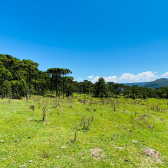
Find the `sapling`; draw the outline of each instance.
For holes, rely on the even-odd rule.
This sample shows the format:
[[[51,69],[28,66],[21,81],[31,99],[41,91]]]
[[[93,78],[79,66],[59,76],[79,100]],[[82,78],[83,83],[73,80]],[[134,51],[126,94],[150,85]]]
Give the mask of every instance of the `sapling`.
[[[91,97],[89,105],[92,106],[92,97]]]
[[[93,114],[91,118],[90,116],[87,120],[88,120],[87,122],[83,116],[82,115],[80,126],[84,126],[83,127],[84,130],[88,130],[91,125],[92,121],[93,123],[94,116]]]
[[[94,115],[93,113],[91,120],[91,122],[93,122],[94,116]]]
[[[57,108],[57,98],[53,99],[53,107],[56,108]]]
[[[148,100],[146,106],[147,104],[147,111],[149,114],[149,105]]]
[[[35,105],[31,105],[30,107],[31,111],[32,109],[34,113],[35,107]]]
[[[60,98],[58,98],[58,106],[60,106]]]
[[[70,97],[68,97],[68,102],[70,102]]]
[[[43,101],[44,106],[43,107],[43,120],[41,121],[45,121],[46,114],[47,104],[48,106],[48,101]]]
[[[113,111],[116,111],[116,105],[114,103],[114,107]]]
[[[43,158],[48,158],[48,154],[44,151],[43,152]]]
[[[86,130],[88,130],[91,124],[91,118],[89,116],[88,120],[88,124],[86,128]]]
[[[77,132],[77,128],[78,126],[76,122],[76,127],[75,131],[74,142],[76,141]]]
[[[84,104],[86,104],[86,96],[84,96],[83,101]]]
[[[11,103],[11,99],[12,97],[10,93],[7,94],[8,98],[8,103],[10,104]]]
[[[43,120],[41,121],[45,121],[46,113],[46,106],[44,106],[43,109]]]

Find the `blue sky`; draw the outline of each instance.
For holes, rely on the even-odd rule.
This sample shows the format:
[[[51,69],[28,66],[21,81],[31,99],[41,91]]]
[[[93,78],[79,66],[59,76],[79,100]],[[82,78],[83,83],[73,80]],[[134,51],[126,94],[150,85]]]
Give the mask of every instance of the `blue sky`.
[[[46,1],[42,0],[5,0],[1,2],[0,27],[0,53],[5,54],[9,54],[20,59],[31,59],[39,64],[39,69],[45,71],[49,68],[59,67],[71,69],[73,78],[78,81],[87,79],[94,82],[100,77],[104,77],[106,81],[123,82],[138,82],[149,81],[163,77],[168,77],[168,0],[128,0],[108,0],[104,1],[96,0],[87,0],[83,1],[77,0],[50,0]]]

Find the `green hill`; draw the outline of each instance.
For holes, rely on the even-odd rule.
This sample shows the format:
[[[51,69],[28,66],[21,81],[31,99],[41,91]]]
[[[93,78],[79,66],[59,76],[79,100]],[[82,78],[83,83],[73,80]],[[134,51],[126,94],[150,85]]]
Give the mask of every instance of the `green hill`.
[[[137,85],[141,87],[142,86],[143,86],[149,82],[139,82],[137,83],[124,83],[124,85],[130,85],[132,88],[133,85]]]
[[[164,78],[160,78],[162,79],[158,79],[154,81],[146,83],[144,86],[145,87],[153,88],[154,89],[167,86],[168,84],[168,79]]]

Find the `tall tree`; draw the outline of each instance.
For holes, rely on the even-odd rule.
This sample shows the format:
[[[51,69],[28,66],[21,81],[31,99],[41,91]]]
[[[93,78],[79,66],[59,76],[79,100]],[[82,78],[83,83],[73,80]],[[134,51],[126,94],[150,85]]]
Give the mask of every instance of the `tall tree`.
[[[95,96],[97,97],[101,97],[101,98],[109,96],[108,95],[108,91],[107,86],[105,82],[104,78],[100,77],[102,78],[99,78],[98,82],[95,83]]]
[[[114,84],[113,86],[114,92],[116,96],[117,99],[117,95],[119,95],[121,91],[121,86],[120,88],[121,84]]]
[[[113,88],[114,82],[107,82],[107,86],[110,93],[110,96],[113,97],[114,93],[114,86]]]
[[[51,82],[52,80],[53,84],[56,83],[55,89],[56,91],[56,96],[58,96],[58,78],[60,78],[62,73],[62,69],[60,68],[51,68],[47,70],[46,73],[50,75],[51,79]]]
[[[123,92],[126,97],[129,98],[131,93],[132,93],[131,86],[129,85],[124,85],[124,87]]]
[[[62,76],[63,74],[63,100],[64,98],[64,91],[65,93],[64,87],[64,83],[65,81],[64,76],[70,74],[71,73],[72,74],[71,70],[62,68],[61,71]]]
[[[29,91],[29,87],[31,87],[31,80],[34,75],[34,74],[37,70],[37,68],[39,64],[34,62],[30,60],[23,60],[21,66],[24,70],[26,72],[26,76],[27,88],[27,100],[28,102]]]
[[[12,76],[9,70],[7,69],[1,64],[0,67],[0,82],[1,86],[2,98],[4,98],[5,94],[4,86],[4,82],[7,83],[8,79],[9,81]]]
[[[73,81],[73,77],[67,76],[65,77],[64,78],[64,94],[65,92],[67,97],[68,97],[72,95],[72,91],[73,89],[72,85]]]

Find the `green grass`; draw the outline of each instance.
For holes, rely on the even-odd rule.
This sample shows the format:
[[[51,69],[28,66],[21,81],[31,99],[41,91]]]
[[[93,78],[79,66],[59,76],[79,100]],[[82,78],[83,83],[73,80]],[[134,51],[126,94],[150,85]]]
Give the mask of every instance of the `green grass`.
[[[83,103],[84,96],[83,97],[77,96],[74,99],[68,98],[56,100],[56,98],[45,98],[32,96],[27,104],[25,99],[21,100],[11,100],[10,105],[8,99],[0,99],[0,140],[5,141],[0,143],[0,168],[8,167],[13,168],[25,165],[30,168],[39,167],[45,167],[49,168],[64,167],[91,167],[95,168],[110,167],[168,167],[168,105],[167,100],[149,99],[147,101],[127,99],[122,98],[114,99],[110,98],[101,100],[97,98],[91,98],[86,95],[86,104]],[[142,150],[148,147],[160,152],[161,154],[160,158],[161,162],[150,156],[147,156]],[[42,121],[43,115],[43,107],[47,104],[47,109],[45,121]],[[92,151],[95,149],[100,149],[99,155],[95,156]],[[30,108],[31,105],[36,106],[34,111]],[[88,117],[90,122],[88,129],[87,130]],[[74,142],[75,133],[76,131],[76,141]],[[138,143],[133,143],[134,139]],[[14,142],[15,140],[19,140],[19,142]],[[85,128],[83,122],[85,120]]]

